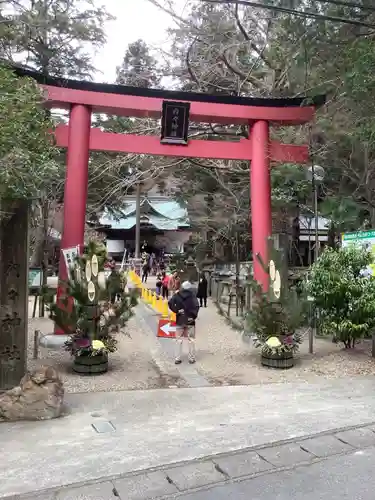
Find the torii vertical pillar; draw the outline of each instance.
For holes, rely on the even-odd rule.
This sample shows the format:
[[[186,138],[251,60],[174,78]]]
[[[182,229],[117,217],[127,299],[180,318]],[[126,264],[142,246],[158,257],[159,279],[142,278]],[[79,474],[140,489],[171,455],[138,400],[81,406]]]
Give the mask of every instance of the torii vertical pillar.
[[[70,111],[68,144],[64,202],[64,215],[63,232],[61,244],[61,249],[73,247],[79,245],[81,251],[83,251],[88,183],[88,174],[89,148],[91,121],[91,109],[83,105],[77,104],[72,106]],[[66,280],[68,275],[64,259],[61,252],[59,264],[59,285],[57,293],[57,301],[62,293],[61,282]],[[55,328],[55,334],[64,333]]]
[[[253,268],[254,278],[262,287],[264,291],[268,290],[269,278],[258,259],[256,255],[259,255],[264,263],[268,265],[268,239],[272,234],[271,195],[270,166],[269,143],[269,123],[266,121],[257,121],[251,127],[250,134],[252,153],[250,180],[251,182],[251,205],[252,239]]]

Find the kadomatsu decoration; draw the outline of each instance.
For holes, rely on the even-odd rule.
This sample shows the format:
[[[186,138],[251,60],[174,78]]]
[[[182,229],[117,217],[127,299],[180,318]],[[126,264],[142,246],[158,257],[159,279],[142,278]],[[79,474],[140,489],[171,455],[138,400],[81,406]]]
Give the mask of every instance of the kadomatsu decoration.
[[[96,243],[92,242],[86,248],[84,254],[77,259],[67,282],[63,284],[64,293],[58,305],[48,300],[50,317],[60,329],[69,336],[69,340],[65,343],[65,349],[70,352],[74,359],[73,368],[77,373],[92,374],[105,373],[108,369],[108,355],[116,351],[116,335],[126,324],[132,314],[132,309],[137,303],[135,295],[127,289],[124,277],[114,269],[106,280],[104,274],[104,268],[105,260],[102,255],[96,253]]]
[[[299,297],[296,291],[288,286],[287,277],[287,267],[283,259],[282,253],[274,248],[272,240],[270,240],[269,251],[271,258],[267,266],[260,260],[262,266],[269,277],[269,290],[265,293],[257,283],[253,281],[254,297],[254,304],[252,310],[247,313],[246,318],[244,335],[252,337],[255,347],[260,348],[262,365],[275,368],[291,368],[294,363],[294,354],[298,349],[303,337],[297,332],[304,322],[307,303],[303,296]]]

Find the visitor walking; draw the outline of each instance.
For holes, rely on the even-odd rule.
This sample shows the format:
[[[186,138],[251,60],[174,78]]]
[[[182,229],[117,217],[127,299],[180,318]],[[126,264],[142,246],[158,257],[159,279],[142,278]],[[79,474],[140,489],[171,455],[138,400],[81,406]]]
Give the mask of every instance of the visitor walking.
[[[204,275],[203,275],[199,282],[197,290],[197,298],[199,299],[200,303],[200,307],[207,307],[208,284],[207,280]]]
[[[155,253],[153,252],[150,257],[150,262],[149,260],[150,267],[150,271],[152,275],[156,275],[157,273],[157,261]]]
[[[186,338],[188,342],[188,360],[191,364],[195,363],[196,359],[195,341],[196,333],[195,325],[199,310],[199,304],[195,294],[192,290],[192,284],[188,281],[184,281],[177,293],[172,296],[168,303],[170,310],[176,314],[176,351],[175,364],[181,364],[182,360],[183,342]]]
[[[168,287],[172,294],[177,292],[180,288],[181,284],[181,281],[177,271],[175,271],[172,275],[169,280]]]
[[[116,268],[115,262],[113,260],[110,264],[111,271],[107,281],[107,288],[111,304],[114,304],[118,300],[120,300],[123,292],[123,286],[120,274]]]
[[[169,295],[169,281],[170,277],[167,275],[165,271],[163,271],[162,274],[162,297],[168,299]]]
[[[147,283],[147,280],[149,272],[149,264],[147,260],[143,265],[142,270],[142,283]]]
[[[157,274],[156,279],[156,293],[159,297],[162,293],[162,287],[163,285],[162,280],[162,276],[159,274]]]

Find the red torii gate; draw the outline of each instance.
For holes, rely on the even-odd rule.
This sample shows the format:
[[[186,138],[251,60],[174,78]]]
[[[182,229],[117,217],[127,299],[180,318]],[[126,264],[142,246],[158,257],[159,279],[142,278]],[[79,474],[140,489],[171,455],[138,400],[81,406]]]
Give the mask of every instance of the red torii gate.
[[[95,150],[156,155],[250,161],[252,232],[253,255],[259,254],[267,263],[267,240],[271,233],[271,205],[270,162],[307,163],[309,158],[308,146],[286,145],[269,139],[270,126],[294,126],[307,123],[314,118],[316,107],[324,103],[324,95],[313,98],[267,99],[208,95],[204,94],[139,88],[46,77],[38,73],[22,69],[16,69],[17,74],[34,78],[45,90],[45,107],[70,110],[69,125],[58,126],[55,133],[57,145],[67,149],[67,162],[64,204],[64,224],[61,248],[78,246],[83,247],[87,196],[89,150]],[[110,133],[91,127],[91,114],[95,112],[121,116],[161,118],[163,101],[165,100],[190,102],[190,120],[194,122],[226,124],[241,124],[249,127],[249,139],[243,138],[238,142],[199,140],[190,140],[187,146],[160,144],[160,137]],[[257,259],[253,259],[255,278],[265,289],[268,285],[268,278]],[[65,260],[60,258],[59,279],[66,279]]]

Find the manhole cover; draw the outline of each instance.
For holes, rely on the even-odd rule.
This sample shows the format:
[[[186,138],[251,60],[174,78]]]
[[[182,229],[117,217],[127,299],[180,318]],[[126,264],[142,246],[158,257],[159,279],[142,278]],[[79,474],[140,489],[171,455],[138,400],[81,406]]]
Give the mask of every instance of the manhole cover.
[[[98,422],[94,424],[92,424],[93,429],[98,433],[103,433],[114,432],[116,429],[114,425],[109,421],[104,421],[102,422]]]

